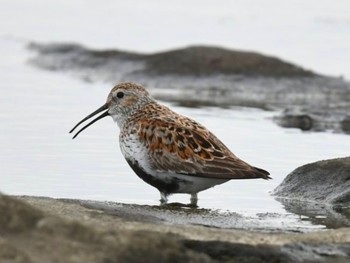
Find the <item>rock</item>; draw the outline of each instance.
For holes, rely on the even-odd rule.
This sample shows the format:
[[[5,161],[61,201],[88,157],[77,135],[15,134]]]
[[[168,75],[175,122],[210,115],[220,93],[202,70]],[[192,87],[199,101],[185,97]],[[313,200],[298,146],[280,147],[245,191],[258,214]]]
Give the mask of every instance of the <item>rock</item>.
[[[16,217],[17,211],[25,210],[27,215],[33,214],[28,218],[35,218],[30,225],[20,226],[25,223],[16,224],[11,228],[0,226],[1,235],[0,244],[0,262],[76,262],[141,262],[214,262],[257,262],[266,263],[283,262],[287,263],[298,262],[348,262],[349,256],[350,228],[344,228],[337,230],[318,231],[302,233],[274,231],[258,231],[212,227],[208,225],[189,224],[172,218],[167,215],[172,213],[175,218],[186,214],[189,218],[198,214],[199,216],[212,213],[211,220],[220,215],[216,212],[206,211],[177,207],[154,207],[122,204],[107,202],[97,202],[77,200],[61,200],[39,197],[0,198],[1,215],[5,214],[7,219]],[[3,220],[6,226],[10,225],[7,220]],[[11,209],[15,205],[21,209]],[[154,216],[149,215],[153,210]],[[13,230],[18,227],[17,231]]]
[[[279,116],[275,116],[274,119],[280,126],[287,128],[298,128],[304,131],[309,131],[307,130],[315,129],[314,122],[313,118],[308,114],[302,113],[291,113],[287,110],[286,110]]]
[[[350,157],[342,158],[326,160],[313,163],[302,166],[296,169],[286,177],[282,183],[273,191],[273,195],[279,197],[310,201],[320,203],[325,203],[343,205],[350,205]]]
[[[57,214],[51,215],[46,214],[26,203],[9,197],[2,196],[0,200],[0,216],[1,220],[0,229],[1,236],[0,243],[0,262],[118,262],[125,263],[130,262],[139,263],[148,262],[191,262],[195,263],[204,262],[212,262],[208,256],[204,254],[196,252],[187,248],[180,242],[178,237],[167,233],[159,233],[152,231],[126,231],[124,230],[116,231],[112,229],[93,227],[79,223],[81,222],[64,219],[57,216]]]
[[[350,244],[337,245],[333,246],[327,245],[320,245],[300,243],[290,244],[279,247],[264,245],[253,246],[242,244],[232,244],[224,242],[208,242],[186,241],[187,246],[197,251],[203,252],[210,255],[213,258],[218,259],[219,262],[248,263],[252,262],[257,263],[269,262],[273,263],[284,262],[282,263],[309,262],[307,263],[329,262],[346,263],[349,259],[348,255],[350,254]]]
[[[349,133],[350,135],[350,116],[346,116],[341,122],[341,126],[342,130],[346,133]]]
[[[295,76],[299,77],[312,76],[316,75],[312,72],[273,57],[263,55],[256,53],[231,50],[216,47],[202,46],[191,46],[191,47],[153,54],[144,57],[147,63],[146,72],[159,75],[170,74],[199,76],[219,74],[235,74],[253,76],[291,77]]]
[[[6,243],[6,241],[0,240],[0,262],[13,263],[30,263],[32,262],[27,255],[26,255],[21,251],[14,247]]]
[[[31,229],[35,226],[39,219],[43,216],[41,212],[17,200],[11,198],[4,195],[0,195],[0,233],[11,232],[18,232]]]
[[[252,262],[256,263],[271,262],[286,262],[284,263],[292,262],[290,257],[283,252],[281,248],[274,246],[265,245],[261,245],[253,246],[245,244],[234,244],[227,242],[217,242],[209,241],[200,242],[193,240],[185,241],[186,246],[196,251],[210,255],[210,257],[218,260],[218,262],[248,263]]]
[[[287,114],[282,114],[278,123],[287,127],[296,127],[306,130],[317,130],[332,129],[336,131],[349,131],[345,118],[350,110],[350,83],[341,78],[323,76],[276,58],[255,53],[231,50],[215,47],[196,46],[152,54],[144,54],[112,50],[93,50],[78,45],[66,44],[46,44],[30,43],[29,48],[35,52],[35,56],[30,59],[31,64],[46,70],[63,71],[89,82],[105,81],[113,85],[118,82],[125,81],[132,81],[141,83],[147,87],[155,98],[193,107],[205,105],[225,107],[232,105],[254,107],[266,109],[289,109]],[[292,111],[301,107],[307,110],[301,115]]]
[[[276,123],[281,126],[287,128],[298,128],[304,131],[327,131],[331,130],[337,132],[350,133],[350,118],[348,115],[348,107],[336,108],[330,108],[326,106],[322,107],[317,106],[311,107],[303,108],[295,106],[287,108],[278,115],[273,118]]]
[[[91,50],[78,45],[68,44],[46,44],[30,43],[29,48],[38,52],[47,58],[57,56],[57,61],[45,61],[35,60],[40,66],[49,67],[51,63],[51,69],[55,69],[75,67],[88,68],[94,68],[103,67],[103,65],[114,66],[118,63],[122,63],[127,61],[139,63],[143,65],[142,69],[138,68],[129,68],[130,72],[140,71],[145,74],[160,75],[166,75],[170,74],[181,75],[199,76],[221,74],[234,74],[252,76],[293,77],[305,77],[316,76],[316,74],[308,70],[305,70],[293,64],[285,62],[280,59],[251,52],[238,51],[215,47],[205,46],[194,46],[170,51],[151,54],[144,54],[128,52],[116,50],[103,50],[101,51]],[[109,71],[114,70],[109,67]]]

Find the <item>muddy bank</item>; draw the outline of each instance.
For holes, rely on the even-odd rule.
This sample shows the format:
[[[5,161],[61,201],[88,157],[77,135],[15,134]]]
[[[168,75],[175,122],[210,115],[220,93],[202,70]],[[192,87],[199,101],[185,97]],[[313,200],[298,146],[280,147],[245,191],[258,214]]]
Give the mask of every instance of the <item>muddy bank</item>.
[[[96,202],[87,202],[75,200],[59,200],[47,198],[21,197],[10,197],[0,196],[0,227],[1,239],[0,260],[8,262],[318,262],[322,260],[326,262],[348,262],[350,253],[350,231],[347,227],[336,230],[319,231],[304,233],[298,233],[278,231],[271,232],[214,227],[200,225],[175,223],[168,220],[159,220],[159,214],[166,213],[173,213],[173,217],[178,217],[179,209],[140,206],[131,204],[132,209],[125,209],[123,204]],[[196,211],[186,210],[188,218]],[[148,210],[154,211],[155,216],[149,215]],[[210,213],[210,211],[199,211],[199,213]]]
[[[151,90],[152,95],[158,99],[175,102],[185,106],[196,106],[207,105],[224,107],[233,105],[255,107],[267,109],[288,109],[275,119],[277,123],[285,127],[295,127],[307,130],[331,130],[349,132],[348,123],[350,104],[350,83],[340,78],[323,76],[276,58],[255,53],[230,50],[214,47],[197,46],[151,54],[144,54],[114,50],[92,50],[79,45],[65,44],[43,44],[33,43],[28,46],[35,54],[30,61],[31,64],[47,70],[62,71],[89,82],[103,81],[113,85],[118,82],[125,81],[132,81],[141,83]],[[300,123],[300,114],[294,110],[301,107],[304,114],[310,120],[305,126],[304,122]]]

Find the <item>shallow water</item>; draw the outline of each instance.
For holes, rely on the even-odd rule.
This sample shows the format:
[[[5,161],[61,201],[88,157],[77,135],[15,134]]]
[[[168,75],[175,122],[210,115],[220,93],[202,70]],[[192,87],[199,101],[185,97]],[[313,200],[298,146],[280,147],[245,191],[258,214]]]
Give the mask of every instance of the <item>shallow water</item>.
[[[128,166],[121,154],[118,143],[118,126],[108,117],[95,124],[73,141],[68,132],[79,120],[103,104],[111,87],[103,83],[91,84],[81,82],[62,74],[42,71],[26,64],[29,54],[23,43],[12,39],[0,39],[0,54],[3,58],[0,62],[0,83],[3,94],[0,98],[0,116],[1,122],[0,145],[0,169],[1,191],[8,194],[19,195],[29,195],[114,201],[119,202],[158,205],[159,192],[139,179]],[[305,227],[314,228],[306,216],[301,217],[285,210],[282,204],[269,195],[288,173],[300,165],[322,159],[347,156],[350,145],[349,136],[329,133],[307,133],[294,129],[283,129],[274,124],[270,118],[278,113],[248,108],[235,108],[222,109],[213,107],[197,108],[186,108],[167,104],[176,111],[191,117],[206,125],[212,131],[239,157],[255,166],[267,169],[271,174],[274,180],[241,180],[233,181],[199,193],[199,207],[236,212],[254,218],[268,216],[279,222],[280,217],[273,214],[282,215],[286,223]],[[190,197],[186,195],[175,195],[170,197],[170,201],[187,203]],[[324,225],[316,223],[317,228]]]

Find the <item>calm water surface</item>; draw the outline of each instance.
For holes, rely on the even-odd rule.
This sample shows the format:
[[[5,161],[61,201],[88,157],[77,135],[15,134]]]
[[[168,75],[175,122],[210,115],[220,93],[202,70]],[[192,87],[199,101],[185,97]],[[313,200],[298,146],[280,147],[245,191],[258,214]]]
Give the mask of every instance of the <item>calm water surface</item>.
[[[103,104],[111,87],[104,83],[92,84],[84,83],[62,74],[42,71],[31,67],[25,63],[29,55],[21,43],[11,39],[1,39],[0,44],[0,71],[0,82],[2,94],[0,98],[0,118],[1,122],[0,145],[0,190],[7,194],[20,195],[33,195],[68,198],[90,199],[153,205],[158,204],[159,194],[156,189],[146,184],[136,176],[128,166],[119,149],[118,140],[119,129],[110,118],[106,118],[95,124],[73,141],[68,132],[79,120]],[[287,174],[300,165],[322,159],[347,156],[350,148],[349,136],[329,133],[307,133],[294,129],[283,129],[275,125],[270,118],[277,113],[254,109],[233,107],[228,109],[210,107],[193,109],[167,104],[176,111],[191,117],[206,125],[212,131],[239,157],[255,166],[267,169],[271,174],[274,180],[242,180],[232,181],[200,193],[199,198],[199,207],[232,211],[251,216],[261,213],[269,213],[288,214],[280,203],[274,200],[269,194],[283,179]],[[171,202],[189,202],[189,195],[175,195],[170,197]],[[297,216],[293,216],[294,220],[299,220]]]

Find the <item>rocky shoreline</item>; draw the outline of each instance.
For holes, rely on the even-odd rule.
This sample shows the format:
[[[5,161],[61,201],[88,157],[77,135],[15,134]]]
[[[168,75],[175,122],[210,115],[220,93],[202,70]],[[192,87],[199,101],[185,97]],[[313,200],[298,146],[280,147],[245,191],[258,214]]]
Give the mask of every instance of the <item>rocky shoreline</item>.
[[[300,216],[300,220],[308,219],[311,224],[322,225],[327,228],[312,227],[304,228],[288,224],[287,219],[280,215],[265,213],[252,218],[235,213],[185,207],[180,204],[171,204],[164,206],[154,206],[95,201],[66,199],[56,199],[45,197],[17,196],[10,197],[0,194],[0,262],[26,263],[35,262],[196,262],[308,262],[348,262],[350,258],[350,210],[349,171],[350,157],[316,162],[300,167],[288,175],[273,193],[289,212]]]
[[[34,54],[29,63],[43,69],[64,72],[89,82],[106,82],[110,85],[123,81],[132,81],[141,83],[146,86],[157,99],[174,102],[186,106],[196,107],[206,105],[223,107],[235,105],[277,110],[281,112],[275,119],[276,123],[284,127],[295,127],[304,130],[324,131],[328,130],[349,133],[350,83],[342,78],[323,76],[276,58],[255,53],[230,50],[214,47],[198,46],[151,54],[144,54],[114,50],[92,50],[79,45],[67,44],[47,44],[31,43],[28,47]]]
[[[338,262],[347,262],[350,254],[350,232],[349,228],[302,233],[284,232],[263,232],[254,230],[226,229],[201,225],[172,223],[168,220],[159,220],[159,215],[170,212],[175,219],[179,214],[179,209],[163,208],[115,203],[89,202],[78,200],[63,200],[41,197],[14,197],[0,196],[0,229],[1,237],[0,262],[159,262]],[[148,215],[149,210],[154,211],[155,216]],[[214,218],[219,215],[206,211]],[[184,210],[189,215],[197,212]]]

